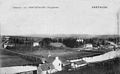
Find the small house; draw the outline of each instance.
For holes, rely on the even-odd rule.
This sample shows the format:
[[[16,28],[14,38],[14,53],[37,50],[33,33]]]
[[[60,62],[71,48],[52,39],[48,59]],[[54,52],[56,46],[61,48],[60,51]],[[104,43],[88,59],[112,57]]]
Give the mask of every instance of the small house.
[[[62,69],[62,63],[59,58],[60,57],[55,57],[55,59],[52,63],[48,63],[40,64],[39,65],[37,72],[38,70],[38,74],[45,74],[50,73],[54,73],[58,71],[61,71]]]
[[[33,42],[33,47],[39,46],[39,42]]]
[[[91,44],[85,44],[85,48],[93,48],[93,45]]]

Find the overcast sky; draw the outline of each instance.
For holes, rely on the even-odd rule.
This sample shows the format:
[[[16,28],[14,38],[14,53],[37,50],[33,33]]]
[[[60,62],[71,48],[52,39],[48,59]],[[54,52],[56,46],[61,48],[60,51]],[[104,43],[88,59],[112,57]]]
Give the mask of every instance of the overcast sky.
[[[0,0],[0,16],[1,34],[4,35],[21,35],[40,34],[113,34],[117,33],[117,27],[116,14],[120,8],[120,0]],[[92,6],[105,6],[108,8],[92,8]],[[49,7],[55,7],[53,8],[47,8]],[[36,7],[41,7],[39,8],[35,8]],[[32,7],[34,8],[30,8],[31,7]]]

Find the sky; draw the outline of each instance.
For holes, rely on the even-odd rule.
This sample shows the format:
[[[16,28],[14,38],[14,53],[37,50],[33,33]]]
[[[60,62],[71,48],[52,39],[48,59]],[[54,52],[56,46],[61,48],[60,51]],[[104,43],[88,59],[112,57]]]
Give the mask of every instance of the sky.
[[[90,34],[94,35],[115,34],[117,33],[117,20],[116,13],[119,12],[120,12],[120,0],[0,0],[0,30],[2,35],[21,35],[40,34],[82,34]],[[103,8],[93,8],[91,8],[95,6],[102,6]],[[108,8],[105,8],[103,7],[107,7]]]

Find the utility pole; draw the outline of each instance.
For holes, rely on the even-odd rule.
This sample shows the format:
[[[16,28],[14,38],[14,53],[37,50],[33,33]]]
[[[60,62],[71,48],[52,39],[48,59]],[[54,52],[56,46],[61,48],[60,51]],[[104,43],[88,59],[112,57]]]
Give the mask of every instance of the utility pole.
[[[120,30],[119,29],[120,25],[119,27],[120,20],[120,16],[119,18],[120,12],[120,8],[117,13],[117,29],[118,41],[117,39],[116,43],[119,42],[119,32]]]
[[[0,25],[0,39],[1,37],[1,30],[2,32],[1,26],[1,22]]]
[[[1,31],[2,31],[1,28],[1,22],[0,25],[0,42],[2,41],[1,38],[2,40]]]

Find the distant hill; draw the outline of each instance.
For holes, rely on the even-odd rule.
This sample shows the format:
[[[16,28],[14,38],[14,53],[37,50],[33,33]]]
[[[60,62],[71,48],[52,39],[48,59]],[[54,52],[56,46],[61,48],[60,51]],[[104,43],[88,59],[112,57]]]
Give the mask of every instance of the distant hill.
[[[66,38],[70,37],[77,38],[91,38],[96,36],[94,35],[82,34],[58,34],[48,35],[40,34],[42,35],[32,34],[34,35],[30,35],[28,36],[35,37],[43,37],[56,38],[56,37],[59,38],[59,37]]]
[[[106,39],[109,38],[115,38],[120,37],[120,36],[116,35],[98,35],[95,37],[100,38]]]
[[[90,38],[94,38],[92,37],[97,38],[103,38],[104,39],[109,38],[113,38],[120,37],[120,36],[116,35],[96,35],[82,34],[53,34],[49,35],[45,34],[32,34],[30,35],[21,35],[21,37],[28,37],[41,38],[46,38],[44,37],[53,38],[70,38],[68,37],[77,38],[85,38],[83,39]],[[8,36],[10,36],[9,34]],[[11,36],[12,36],[12,35],[11,34]],[[19,36],[20,36],[20,35],[19,34]]]
[[[47,35],[43,35],[45,34],[41,35],[33,34],[34,35],[30,35],[28,36],[35,37],[41,37],[45,38],[43,37],[56,38],[56,37],[59,38],[59,37],[66,38],[70,37],[77,38],[94,38],[92,37],[101,38],[113,38],[120,37],[120,36],[116,35],[96,35],[82,34],[61,34]]]

